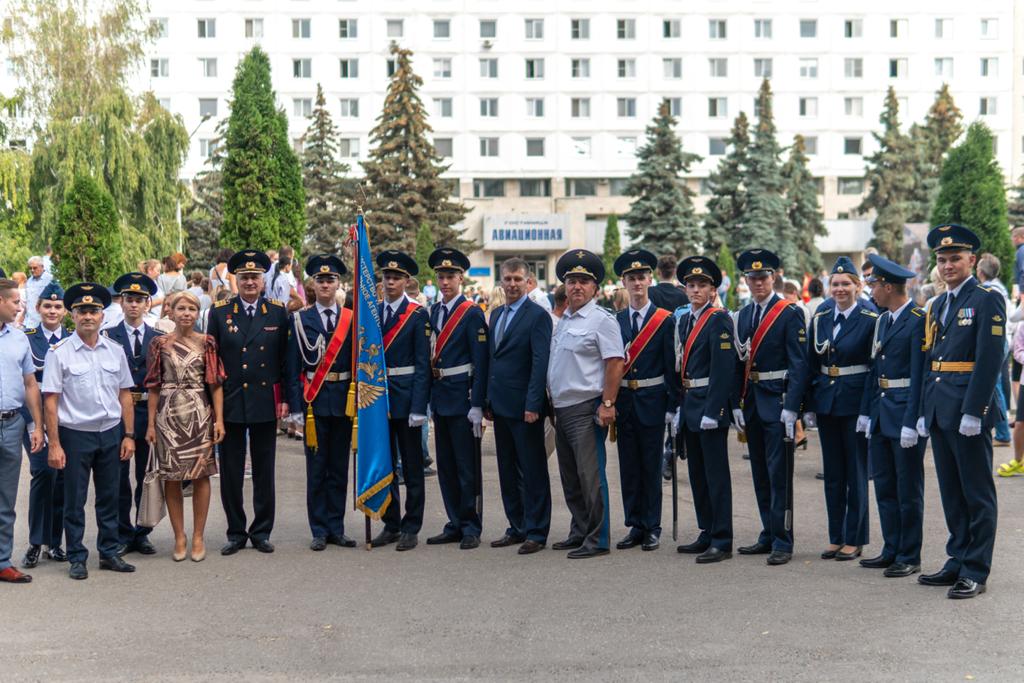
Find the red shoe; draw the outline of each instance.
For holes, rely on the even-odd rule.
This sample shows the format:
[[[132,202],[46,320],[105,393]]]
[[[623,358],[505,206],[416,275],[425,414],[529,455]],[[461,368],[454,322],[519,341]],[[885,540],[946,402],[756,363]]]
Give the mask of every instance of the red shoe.
[[[29,583],[33,580],[31,576],[23,573],[13,567],[8,568],[0,571],[0,582],[17,583]]]

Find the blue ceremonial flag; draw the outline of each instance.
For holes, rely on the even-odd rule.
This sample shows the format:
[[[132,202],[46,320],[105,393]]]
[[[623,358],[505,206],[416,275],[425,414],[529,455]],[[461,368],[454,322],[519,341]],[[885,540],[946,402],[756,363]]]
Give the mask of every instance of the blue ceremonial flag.
[[[353,438],[356,446],[356,506],[369,517],[379,520],[391,501],[390,486],[393,474],[388,418],[389,411],[384,350],[373,265],[364,218],[359,215],[355,229],[355,313],[353,317],[355,366],[355,403],[357,407]]]

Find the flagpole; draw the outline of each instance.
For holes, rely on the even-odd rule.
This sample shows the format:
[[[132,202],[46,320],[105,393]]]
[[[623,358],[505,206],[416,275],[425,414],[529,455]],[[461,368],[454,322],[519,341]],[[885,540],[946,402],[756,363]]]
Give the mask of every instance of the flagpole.
[[[350,363],[351,369],[350,385],[347,397],[346,413],[352,421],[351,445],[353,470],[352,491],[352,497],[353,511],[358,510],[357,502],[358,498],[358,369],[357,362],[360,344],[358,332],[359,328],[359,301],[360,263],[358,226],[354,226],[350,233],[353,245],[353,276],[352,323],[351,338],[353,339]],[[366,549],[370,549],[368,539]]]

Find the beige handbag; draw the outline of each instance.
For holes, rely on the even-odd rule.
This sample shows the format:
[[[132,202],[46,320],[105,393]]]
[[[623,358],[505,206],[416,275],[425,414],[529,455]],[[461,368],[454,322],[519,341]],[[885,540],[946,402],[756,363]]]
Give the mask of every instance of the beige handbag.
[[[162,520],[166,513],[163,483],[159,476],[159,471],[156,454],[152,449],[149,456],[146,472],[143,483],[143,489],[137,515],[137,525],[141,527],[153,528]]]

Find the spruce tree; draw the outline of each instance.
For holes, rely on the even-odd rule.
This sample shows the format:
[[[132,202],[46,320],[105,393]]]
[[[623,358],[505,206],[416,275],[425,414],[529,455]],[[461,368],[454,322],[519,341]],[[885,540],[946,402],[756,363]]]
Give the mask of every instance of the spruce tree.
[[[746,195],[743,183],[745,170],[748,162],[747,155],[749,144],[749,125],[745,112],[740,112],[734,122],[730,137],[727,141],[728,152],[720,161],[716,170],[710,173],[707,181],[711,195],[707,204],[707,213],[704,218],[705,244],[705,252],[710,254],[720,252],[722,246],[738,242],[738,227],[744,211]]]
[[[683,150],[681,141],[674,129],[677,122],[671,114],[667,100],[659,105],[658,114],[646,129],[647,141],[637,152],[638,163],[637,170],[628,180],[625,193],[636,198],[623,218],[629,224],[627,232],[634,245],[656,253],[694,254],[698,251],[703,241],[701,229],[696,217],[692,201],[693,193],[685,184],[685,176],[693,162],[701,161],[701,157]]]
[[[940,179],[940,188],[931,218],[932,226],[947,223],[961,224],[973,230],[981,240],[981,252],[990,252],[999,258],[1008,273],[1013,263],[1014,251],[1007,222],[1007,205],[1002,172],[994,156],[992,133],[984,123],[976,122],[969,126],[965,139],[950,151],[944,163]]]
[[[345,177],[350,168],[338,160],[337,138],[338,132],[327,109],[322,87],[318,83],[316,101],[310,125],[305,134],[302,161],[308,231],[306,237],[307,253],[340,253],[342,244],[347,237],[345,226],[354,222],[355,217],[351,202],[353,185]]]
[[[822,213],[819,208],[817,185],[809,170],[804,137],[798,134],[794,138],[788,158],[782,169],[782,173],[786,180],[786,197],[788,204],[788,217],[793,229],[796,251],[796,268],[799,273],[818,273],[822,267],[821,255],[815,244],[815,237],[827,235]]]
[[[55,266],[57,279],[67,287],[79,282],[88,281],[103,284],[111,283],[125,270],[124,245],[119,215],[111,195],[90,176],[79,176],[74,182],[60,210],[52,245],[55,253],[60,257]]]
[[[301,246],[305,225],[304,206],[305,202],[300,164],[288,140],[286,114],[277,108],[271,82],[269,57],[260,47],[256,46],[239,62],[233,84],[231,110],[225,138],[226,156],[223,167],[224,211],[221,239],[224,244],[233,248],[275,249],[286,243],[297,248]]]
[[[1008,211],[1009,225],[1011,229],[1018,226],[1024,226],[1024,176],[1022,176],[1017,185],[1012,188],[1012,198],[1008,202]]]
[[[857,209],[861,214],[874,210],[876,214],[873,226],[874,235],[869,245],[876,247],[882,255],[898,262],[903,261],[904,226],[912,212],[917,190],[917,164],[919,157],[909,136],[900,131],[898,104],[894,89],[890,86],[887,92],[880,120],[882,131],[873,135],[879,146],[878,150],[866,159],[866,178],[869,189],[868,194]]]
[[[912,222],[922,222],[927,220],[930,214],[938,192],[939,180],[944,158],[952,146],[963,132],[961,111],[956,105],[947,84],[943,84],[930,108],[923,125],[915,125],[911,128],[910,137],[917,156],[915,172],[916,186],[908,218]]]
[[[760,87],[757,101],[758,119],[748,154],[748,164],[745,175],[746,203],[736,242],[729,244],[734,250],[741,251],[752,248],[767,248],[777,252],[783,268],[794,269],[797,264],[796,246],[784,196],[786,180],[782,177],[780,158],[782,151],[777,141],[772,109],[772,95],[768,79],[764,79]]]
[[[607,273],[614,273],[614,263],[621,253],[620,231],[618,225],[618,218],[616,214],[610,214],[607,219],[605,233],[602,248],[602,260]]]
[[[461,229],[455,226],[463,219],[468,211],[463,205],[450,201],[449,184],[439,176],[447,170],[428,136],[432,131],[418,91],[423,81],[412,69],[411,52],[392,43],[390,51],[396,67],[389,83],[382,111],[370,136],[371,148],[368,160],[362,163],[365,175],[365,202],[363,206],[369,226],[371,245],[376,249],[394,248],[409,252],[414,249],[417,232],[423,223],[429,226],[436,244],[458,248],[468,252],[475,248],[472,242],[463,238]]]
[[[417,263],[419,271],[418,278],[422,284],[428,279],[435,279],[435,275],[432,269],[429,265],[429,256],[437,248],[431,233],[430,225],[423,222],[417,232],[414,257]]]

